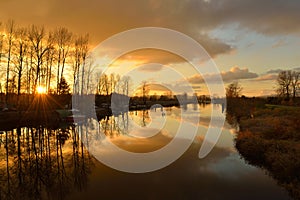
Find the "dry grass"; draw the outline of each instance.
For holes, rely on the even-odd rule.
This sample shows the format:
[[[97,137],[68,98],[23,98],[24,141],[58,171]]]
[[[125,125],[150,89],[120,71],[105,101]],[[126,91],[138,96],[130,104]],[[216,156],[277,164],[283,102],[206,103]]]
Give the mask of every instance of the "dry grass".
[[[268,105],[264,108],[257,109],[254,113],[254,118],[248,118],[242,117],[239,122],[240,130],[236,139],[236,147],[242,156],[251,164],[267,169],[270,175],[276,179],[280,185],[284,186],[294,198],[299,199],[300,197],[300,127],[300,107],[278,106],[272,106]]]

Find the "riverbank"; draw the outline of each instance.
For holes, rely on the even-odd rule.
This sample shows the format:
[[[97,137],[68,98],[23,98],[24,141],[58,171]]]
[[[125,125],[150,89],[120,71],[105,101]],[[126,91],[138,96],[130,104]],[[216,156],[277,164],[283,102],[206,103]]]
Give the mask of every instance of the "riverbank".
[[[28,127],[32,126],[41,125],[52,127],[57,126],[60,122],[61,121],[60,117],[58,113],[54,111],[8,111],[6,112],[0,112],[0,130],[4,131],[7,130],[11,130],[12,128],[23,127],[23,126]]]
[[[0,129],[1,131],[10,130],[19,127],[28,127],[41,126],[54,128],[52,127],[58,127],[63,121],[64,120],[62,116],[55,110],[47,110],[39,111],[41,110],[37,111],[12,111],[0,112]],[[96,112],[97,115],[98,121],[106,116],[112,115],[111,110],[105,109],[97,111]],[[70,116],[72,114],[71,110],[70,112]]]
[[[245,159],[250,164],[266,169],[271,176],[278,181],[278,183],[282,186],[289,192],[290,196],[296,199],[300,199],[300,142],[300,107],[287,106],[269,105],[267,104],[263,107],[252,107],[251,115],[250,117],[244,116],[240,116],[238,121],[239,127],[239,131],[235,139],[236,147],[239,152]]]
[[[43,125],[45,127],[58,127],[60,123],[64,122],[64,118],[73,114],[71,110],[64,109],[52,110],[42,110],[20,111],[0,111],[0,130],[4,131],[19,127],[39,126]],[[114,115],[118,115],[128,111],[134,111],[146,109],[150,109],[152,105],[159,104],[164,107],[180,106],[173,101],[167,102],[168,101],[162,102],[159,101],[155,102],[149,102],[145,105],[131,105],[127,108],[122,110],[123,109],[116,109],[113,113],[108,103],[105,107],[95,108],[96,116],[99,121],[104,118],[108,116]],[[95,115],[88,113],[79,113],[84,115],[88,118],[91,117],[95,117]]]

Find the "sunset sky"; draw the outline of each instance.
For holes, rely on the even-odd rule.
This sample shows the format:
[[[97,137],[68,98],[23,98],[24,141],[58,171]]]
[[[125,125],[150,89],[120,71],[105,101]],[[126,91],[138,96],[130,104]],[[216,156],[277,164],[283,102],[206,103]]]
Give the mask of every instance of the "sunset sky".
[[[94,47],[114,34],[134,28],[145,27],[162,27],[172,29],[184,33],[200,43],[208,52],[221,72],[225,85],[235,80],[239,80],[244,89],[242,93],[248,96],[259,95],[269,95],[274,93],[276,76],[280,70],[285,70],[289,69],[300,70],[300,24],[300,1],[294,0],[250,0],[246,1],[236,0],[166,0],[162,1],[150,0],[133,0],[129,1],[103,0],[74,0],[70,1],[64,0],[2,0],[0,8],[0,21],[4,22],[9,19],[14,19],[18,25],[27,25],[32,24],[45,25],[48,29],[63,26],[78,34],[90,33],[91,45]],[[184,71],[184,77],[191,83],[195,85],[196,91],[200,94],[206,92],[200,80],[199,75],[189,69],[182,59],[169,53],[149,50],[146,54],[138,52],[120,59],[116,72],[124,65],[130,65],[139,66],[151,62],[159,63],[170,66],[179,71]],[[153,65],[139,68],[136,73],[141,78],[136,81],[146,80],[151,81],[160,74],[169,74],[168,68],[158,65]],[[174,75],[173,80],[161,76],[160,81],[171,85],[181,91],[185,90],[184,85],[179,83],[181,78]],[[214,74],[208,74],[204,76],[214,76]]]

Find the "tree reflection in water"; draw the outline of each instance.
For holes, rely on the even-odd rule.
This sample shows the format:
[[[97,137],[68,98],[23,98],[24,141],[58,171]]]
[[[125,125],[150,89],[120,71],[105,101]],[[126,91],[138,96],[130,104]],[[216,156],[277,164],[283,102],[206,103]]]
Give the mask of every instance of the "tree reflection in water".
[[[142,110],[138,111],[135,111],[122,113],[119,115],[107,116],[99,121],[99,129],[104,135],[112,138],[118,136],[122,134],[128,134],[129,129],[132,128],[133,124],[128,122],[131,121],[140,127],[144,127],[149,124],[151,120],[149,114],[149,110]],[[100,136],[99,136],[94,139],[98,140]]]
[[[92,160],[88,152],[79,139],[83,133],[82,126],[67,126],[63,128],[54,129],[46,128],[41,126],[36,128],[30,127],[23,127],[1,132],[0,139],[0,199],[62,199],[74,189],[78,190],[82,190],[86,185],[89,172],[92,165]]]
[[[133,198],[156,198],[173,199],[218,198],[253,199],[268,197],[276,199],[286,196],[257,170],[250,168],[238,159],[235,152],[232,152],[232,143],[227,144],[227,135],[231,142],[232,137],[229,131],[224,131],[225,141],[222,145],[216,146],[208,158],[199,160],[197,156],[202,139],[198,138],[184,155],[173,164],[162,170],[155,172],[136,175],[118,172],[100,163],[88,153],[89,148],[93,150],[94,145],[102,145],[101,148],[105,148],[106,140],[113,142],[119,147],[129,151],[140,153],[153,151],[162,147],[172,139],[169,135],[159,134],[152,138],[143,139],[131,137],[129,133],[134,127],[132,121],[141,127],[149,124],[151,111],[145,111],[141,110],[103,118],[99,122],[93,118],[87,121],[89,125],[84,124],[76,126],[68,126],[52,129],[40,126],[36,128],[22,128],[6,131],[0,131],[0,199],[80,199],[97,197],[106,199],[114,197],[116,199]],[[172,124],[172,128],[177,127],[178,123],[179,108],[163,108],[167,116],[173,117],[167,122]],[[131,143],[127,147],[129,138]],[[236,193],[236,187],[240,191]],[[174,130],[169,128],[170,133]]]
[[[101,134],[94,135],[90,132],[92,128],[90,122],[87,128],[85,124],[77,125],[65,125],[62,127],[53,129],[41,126],[37,127],[24,127],[0,132],[0,199],[65,199],[73,190],[81,191],[85,189],[88,182],[88,178],[95,161],[92,156],[88,153],[89,139],[101,140]],[[129,125],[129,116],[135,119],[133,111],[131,114],[126,113],[116,116],[107,116],[97,124],[104,135],[110,137],[115,137],[121,134],[127,134]],[[148,111],[144,111],[139,113],[136,117],[137,123],[145,126],[150,119]]]

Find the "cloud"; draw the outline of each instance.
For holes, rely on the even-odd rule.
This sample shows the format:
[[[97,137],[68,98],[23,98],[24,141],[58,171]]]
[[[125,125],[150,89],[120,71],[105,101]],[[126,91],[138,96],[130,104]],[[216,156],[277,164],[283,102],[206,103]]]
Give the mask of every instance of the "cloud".
[[[276,75],[278,74],[266,74],[262,75],[254,79],[251,80],[253,81],[263,81],[276,80],[278,76]]]
[[[214,13],[219,16],[223,16],[223,23],[226,21],[231,23],[234,22],[238,23],[240,26],[258,32],[268,35],[274,35],[281,34],[279,35],[292,34],[299,34],[300,30],[298,19],[300,18],[299,7],[300,9],[300,2],[298,1],[290,0],[286,1],[282,0],[266,0],[262,1],[256,0],[249,1],[231,0],[222,0],[220,1],[213,1],[212,9],[219,12]]]
[[[186,40],[181,38],[177,35],[168,35],[168,32],[160,39],[165,41],[159,41],[156,37],[155,44],[150,45],[156,46],[163,42],[165,50],[150,48],[146,48],[135,50],[129,52],[128,49],[135,41],[143,42],[143,38],[148,38],[147,35],[148,33],[150,38],[152,33],[148,31],[144,31],[142,36],[136,35],[128,39],[124,40],[119,40],[111,42],[110,44],[101,48],[97,48],[94,52],[95,55],[99,54],[104,55],[109,51],[109,56],[114,58],[125,52],[129,53],[127,53],[121,56],[116,59],[120,62],[137,62],[138,64],[153,63],[167,64],[187,62],[188,61],[197,60],[204,62],[208,60],[217,55],[228,52],[233,52],[234,48],[228,45],[224,44],[217,39],[212,39],[205,35],[198,40],[204,41],[199,44],[207,44],[203,51],[200,45],[198,50],[195,45],[186,46]],[[145,46],[149,45],[149,42],[145,41]],[[164,40],[164,37],[168,37],[169,36],[169,40]],[[142,39],[137,37],[143,37]],[[180,56],[186,56],[184,58]],[[178,52],[173,52],[175,50]]]
[[[131,52],[120,57],[121,58],[117,59],[123,62],[129,61],[127,62],[137,62],[139,66],[148,63],[152,63],[150,66],[146,65],[142,66],[137,69],[140,71],[148,71],[148,72],[152,71],[156,71],[162,69],[163,66],[159,66],[159,64],[164,65],[166,65],[172,63],[186,62],[183,58],[170,52],[154,49],[142,49],[144,50],[139,50]]]
[[[270,89],[263,89],[265,90],[261,90],[258,96],[267,96],[274,95],[274,90]]]
[[[249,48],[253,46],[254,44],[255,46],[255,42],[251,42],[247,44],[246,47],[247,48]]]
[[[153,90],[162,92],[165,91],[172,91],[174,93],[178,93],[191,92],[193,91],[191,85],[182,84],[176,83],[172,84],[170,83],[166,83],[156,84],[152,83],[150,87],[152,91]]]
[[[285,70],[290,70],[288,69],[277,69],[273,70],[268,70],[266,73],[262,74],[258,77],[254,79],[251,80],[253,81],[272,81],[277,79],[279,73]],[[300,71],[300,67],[296,67],[292,69],[290,69],[296,71]]]
[[[20,25],[39,24],[47,24],[47,27],[53,28],[60,26],[65,26],[74,32],[79,34],[90,33],[91,37],[91,42],[95,45],[114,34],[133,28],[149,26],[155,26],[173,29],[184,33],[195,39],[205,47],[212,56],[229,53],[233,50],[233,47],[217,39],[212,38],[207,34],[213,29],[231,24],[238,24],[240,28],[244,28],[250,30],[269,35],[279,34],[283,35],[290,34],[299,34],[300,30],[299,22],[300,14],[300,1],[290,0],[266,0],[262,1],[258,0],[245,1],[235,0],[191,0],[187,1],[177,0],[166,0],[158,2],[151,0],[134,0],[130,1],[104,0],[90,0],[86,1],[78,0],[69,1],[65,0],[38,1],[32,0],[13,0],[1,2],[0,13],[0,17],[4,22],[9,18],[15,19]]]
[[[152,0],[148,0],[142,1],[138,0],[134,0],[130,2],[125,1],[107,0],[91,0],[87,1],[73,0],[71,4],[68,0],[54,0],[44,3],[31,0],[26,1],[18,0],[6,1],[1,3],[0,12],[0,18],[6,20],[10,18],[14,19],[19,23],[23,25],[28,25],[33,23],[38,24],[45,24],[51,28],[59,26],[64,26],[79,34],[90,33],[91,37],[91,41],[95,46],[105,39],[117,33],[130,29],[139,27],[152,26],[163,27],[173,29],[184,33],[196,39],[199,43],[205,47],[212,56],[230,52],[233,48],[229,45],[219,40],[210,38],[206,33],[201,33],[193,27],[198,27],[205,21],[201,20],[201,24],[198,24],[198,15],[190,15],[189,9],[192,3],[167,0],[159,3]],[[207,4],[202,2],[199,8]],[[192,10],[197,14],[196,10]]]
[[[174,94],[190,93],[198,92],[202,89],[201,88],[200,86],[194,86],[186,84],[176,83],[164,83],[148,82],[147,84],[148,88],[152,95],[153,94],[155,93],[160,94],[166,94],[170,92],[171,92]],[[135,92],[136,94],[140,94],[142,90],[142,85],[140,85],[136,90]]]
[[[198,37],[198,41],[212,57],[215,57],[216,55],[223,54],[227,54],[232,52],[236,49],[234,47],[228,44],[224,43],[221,41],[217,39],[213,39],[208,36],[209,35],[203,34]]]
[[[242,69],[236,66],[236,67],[231,68],[229,71],[225,71],[221,72],[221,75],[224,82],[228,82],[236,80],[245,79],[250,79],[257,78],[258,76],[257,74],[249,71],[250,70],[246,68]],[[200,75],[198,74],[188,78],[189,79],[187,80],[193,84],[199,84],[204,83],[204,80],[202,76]],[[204,76],[206,80],[215,80],[217,76],[217,74],[205,74]]]
[[[228,82],[229,81],[243,79],[249,79],[258,77],[258,75],[256,73],[250,72],[249,71],[247,68],[241,69],[238,67],[234,67],[229,70],[231,71],[226,72],[222,72],[221,74],[224,81]]]
[[[297,68],[293,68],[293,70],[298,71],[300,71],[300,67],[295,67]]]
[[[281,39],[277,41],[272,45],[272,48],[276,48],[281,47],[287,45],[287,42],[285,40]]]
[[[155,64],[151,64],[147,65],[144,65],[139,67],[138,70],[144,72],[155,72],[160,71],[163,67],[163,65]]]
[[[269,70],[264,74],[277,74],[283,71],[288,70],[300,71],[300,67],[295,67],[291,69],[281,69]]]
[[[268,74],[272,74],[276,73],[277,74],[283,71],[282,69],[276,69],[274,70],[269,70],[265,73]]]

